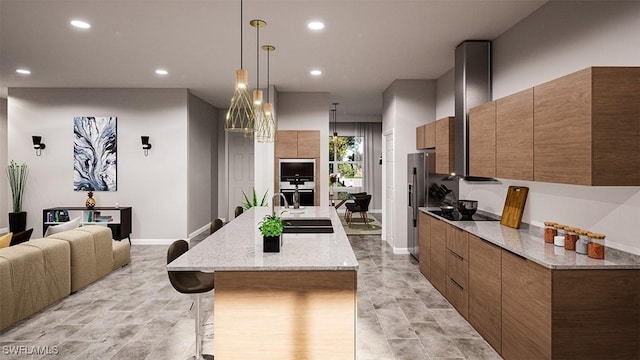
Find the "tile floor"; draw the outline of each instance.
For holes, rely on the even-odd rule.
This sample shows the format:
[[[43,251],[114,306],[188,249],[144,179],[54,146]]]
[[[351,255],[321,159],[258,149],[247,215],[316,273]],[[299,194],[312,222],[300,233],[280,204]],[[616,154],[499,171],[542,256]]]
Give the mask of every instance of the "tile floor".
[[[0,359],[142,359],[167,360],[186,359],[195,349],[193,316],[190,297],[176,292],[169,283],[165,268],[166,246],[133,246],[131,264],[0,333]],[[498,355],[431,285],[418,271],[417,263],[407,255],[395,255],[387,244],[380,241],[380,236],[349,236],[360,265],[358,280],[358,332],[357,338],[358,360],[404,359],[500,359]],[[58,355],[8,355],[6,351],[22,345],[30,348],[35,346],[46,347]],[[214,353],[212,318],[209,310],[204,328],[205,334],[204,348],[206,353]],[[212,309],[212,294],[203,297],[204,308]]]

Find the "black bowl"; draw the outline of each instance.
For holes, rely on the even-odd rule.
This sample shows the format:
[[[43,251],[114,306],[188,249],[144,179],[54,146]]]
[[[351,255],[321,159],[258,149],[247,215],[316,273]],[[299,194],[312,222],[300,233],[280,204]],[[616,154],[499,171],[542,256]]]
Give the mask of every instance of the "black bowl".
[[[472,215],[476,212],[478,204],[478,201],[472,200],[459,200],[458,203],[458,210],[462,216],[467,217],[473,216]]]

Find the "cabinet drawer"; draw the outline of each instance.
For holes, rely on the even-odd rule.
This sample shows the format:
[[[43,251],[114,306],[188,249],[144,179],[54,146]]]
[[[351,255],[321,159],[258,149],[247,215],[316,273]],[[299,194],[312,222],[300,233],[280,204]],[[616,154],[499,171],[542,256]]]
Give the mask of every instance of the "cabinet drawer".
[[[468,292],[459,284],[453,279],[449,277],[447,280],[447,292],[446,296],[449,301],[458,311],[466,320],[468,317]]]
[[[448,224],[447,229],[447,248],[458,255],[464,259],[468,259],[468,233],[462,230]]]
[[[468,262],[461,257],[457,254],[450,250],[448,250],[447,259],[447,275],[459,284],[462,288],[467,289],[468,279]]]

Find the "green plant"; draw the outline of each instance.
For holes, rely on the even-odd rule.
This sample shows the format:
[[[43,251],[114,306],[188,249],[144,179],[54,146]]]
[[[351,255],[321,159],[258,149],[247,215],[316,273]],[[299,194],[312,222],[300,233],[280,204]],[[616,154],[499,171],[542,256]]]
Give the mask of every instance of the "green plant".
[[[267,192],[266,190],[261,200],[258,204],[258,200],[255,188],[253,188],[252,191],[252,195],[251,199],[248,197],[244,191],[242,191],[242,193],[244,197],[244,201],[242,204],[244,210],[248,210],[252,207],[259,206],[266,206],[267,202],[266,197],[267,199],[268,189]]]
[[[26,181],[28,173],[28,167],[25,163],[18,165],[13,159],[7,167],[6,172],[8,177],[11,190],[12,194],[12,202],[13,212],[17,213],[22,211],[22,203],[24,191],[26,185]]]
[[[284,222],[281,216],[277,215],[275,211],[270,214],[265,216],[259,224],[259,229],[262,235],[266,237],[276,237],[280,236],[283,232],[284,228]],[[279,214],[281,215],[286,211],[283,211]]]

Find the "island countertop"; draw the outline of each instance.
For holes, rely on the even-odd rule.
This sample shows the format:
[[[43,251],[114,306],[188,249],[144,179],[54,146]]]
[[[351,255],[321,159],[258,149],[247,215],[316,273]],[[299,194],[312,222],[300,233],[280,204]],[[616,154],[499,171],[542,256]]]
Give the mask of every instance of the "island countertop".
[[[326,206],[322,207],[306,207],[302,209],[289,209],[281,216],[285,219],[314,218],[331,218],[334,233],[318,234],[283,234],[282,245],[279,253],[264,253],[262,249],[263,239],[258,227],[264,216],[271,212],[271,207],[253,207],[211,235],[169,264],[166,268],[171,271],[201,271],[205,272],[224,271],[319,271],[358,270],[358,263],[334,207]],[[278,213],[283,209],[277,208]]]

